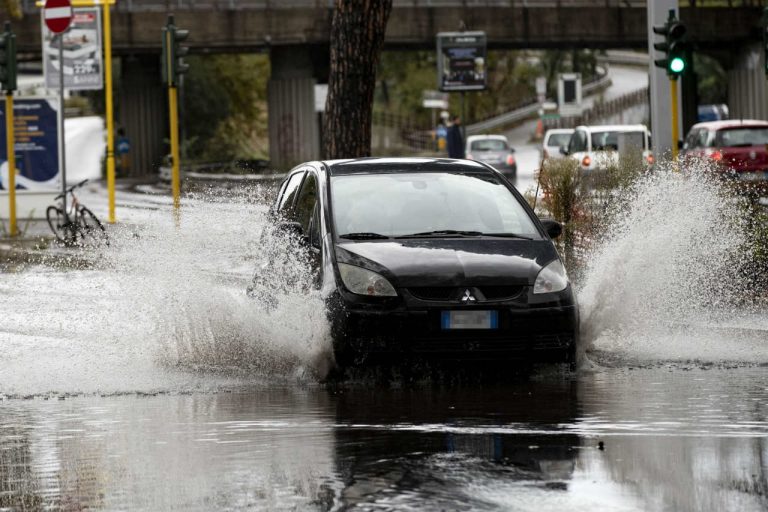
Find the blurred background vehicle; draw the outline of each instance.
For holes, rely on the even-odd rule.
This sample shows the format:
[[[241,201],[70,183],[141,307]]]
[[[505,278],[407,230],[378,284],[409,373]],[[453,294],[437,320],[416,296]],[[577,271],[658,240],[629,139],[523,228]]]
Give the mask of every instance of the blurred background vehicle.
[[[653,165],[654,159],[651,149],[650,133],[645,125],[639,124],[635,125],[618,125],[578,126],[571,137],[567,148],[561,148],[561,153],[578,161],[582,171],[589,172],[619,164],[620,157],[635,154],[643,159],[648,166]]]
[[[517,172],[517,164],[514,154],[515,150],[510,145],[506,136],[500,135],[474,135],[468,137],[466,143],[466,158],[470,160],[474,160],[489,164],[498,170],[508,178],[516,178]]]
[[[726,169],[736,173],[734,177],[746,181],[763,181],[768,180],[768,122],[757,120],[730,120],[699,123],[693,126],[686,137],[683,148],[683,157],[707,157],[720,164]]]
[[[557,159],[565,157],[559,150],[564,147],[567,147],[574,130],[570,128],[564,128],[562,129],[551,129],[546,131],[542,142],[541,159],[542,165],[545,160],[550,159]]]

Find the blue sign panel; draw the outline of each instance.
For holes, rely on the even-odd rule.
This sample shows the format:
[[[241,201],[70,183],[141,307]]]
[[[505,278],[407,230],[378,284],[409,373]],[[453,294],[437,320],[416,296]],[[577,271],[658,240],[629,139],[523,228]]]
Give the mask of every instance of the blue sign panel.
[[[15,151],[17,168],[19,172],[16,176],[16,188],[32,190],[51,189],[57,186],[60,168],[57,100],[41,98],[14,98]],[[7,160],[5,103],[0,101],[0,190],[7,190],[9,172]]]

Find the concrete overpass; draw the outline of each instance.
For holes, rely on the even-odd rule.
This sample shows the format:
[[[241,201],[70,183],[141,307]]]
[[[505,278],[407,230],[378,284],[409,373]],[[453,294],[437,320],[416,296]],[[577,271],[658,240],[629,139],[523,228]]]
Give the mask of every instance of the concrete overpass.
[[[469,29],[486,31],[490,48],[646,48],[646,2],[634,0],[394,0],[386,37],[387,45],[392,48],[433,48],[436,32],[458,30],[462,25]],[[160,46],[160,27],[164,25],[167,13],[174,12],[178,26],[190,29],[189,44],[194,52],[244,52],[284,45],[326,45],[329,40],[333,0],[117,0],[112,19],[115,52],[119,54],[156,53]],[[727,8],[727,1],[698,0],[694,2],[681,2],[680,18],[688,24],[690,40],[705,48],[737,45],[760,38],[761,0],[732,0]],[[40,52],[40,22],[33,0],[22,0],[25,18],[14,24],[20,51],[34,54]],[[692,3],[698,7],[683,6]]]
[[[138,173],[149,173],[162,157],[166,121],[163,92],[159,82],[160,31],[168,13],[174,13],[177,25],[190,30],[189,46],[193,52],[206,53],[269,51],[273,70],[269,87],[270,158],[275,165],[283,167],[295,161],[314,159],[320,154],[319,132],[313,107],[314,85],[328,80],[328,49],[334,0],[118,0],[112,15],[113,47],[121,67],[118,97],[118,122],[133,140]],[[434,49],[435,33],[463,28],[486,31],[490,48],[647,48],[646,1],[633,0],[395,0],[386,35],[387,49]],[[688,24],[690,40],[703,50],[719,53],[727,67],[738,66],[740,50],[761,39],[762,0],[690,0],[681,3],[680,17]],[[40,58],[40,19],[33,0],[22,0],[24,19],[13,22],[20,51],[29,59]]]

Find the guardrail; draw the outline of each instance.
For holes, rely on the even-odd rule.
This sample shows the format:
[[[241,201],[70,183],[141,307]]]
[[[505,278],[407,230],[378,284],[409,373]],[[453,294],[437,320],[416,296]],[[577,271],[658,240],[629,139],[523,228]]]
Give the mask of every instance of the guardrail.
[[[498,127],[508,125],[528,119],[536,115],[540,107],[540,103],[536,102],[527,106],[475,123],[466,126],[466,133],[469,135],[481,133]],[[582,91],[582,95],[588,95],[597,90],[610,86],[611,82],[610,78],[607,74],[599,79],[583,86]]]
[[[545,120],[544,125],[546,129],[555,128],[572,128],[581,125],[589,125],[621,112],[641,104],[648,102],[648,88],[646,87],[626,94],[606,102],[594,105],[585,111],[579,116]]]
[[[306,9],[333,9],[335,0],[117,0],[115,10],[119,12],[165,12],[199,10],[270,10],[299,8]],[[468,9],[489,8],[575,8],[594,7],[617,8],[641,8],[647,6],[647,0],[393,0],[393,8],[464,8]],[[768,5],[767,0],[689,0],[680,2],[680,7],[702,8],[711,7],[760,7]],[[23,13],[39,12],[39,8],[35,6],[35,0],[21,0]]]

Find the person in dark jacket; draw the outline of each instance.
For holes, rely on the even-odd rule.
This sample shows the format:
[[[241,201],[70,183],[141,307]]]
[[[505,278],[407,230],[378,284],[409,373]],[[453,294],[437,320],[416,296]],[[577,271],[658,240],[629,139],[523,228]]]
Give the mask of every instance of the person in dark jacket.
[[[454,158],[461,159],[465,158],[465,150],[461,127],[461,121],[459,116],[454,116],[452,126],[448,129],[447,144],[448,154],[449,158]]]

